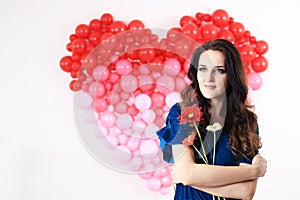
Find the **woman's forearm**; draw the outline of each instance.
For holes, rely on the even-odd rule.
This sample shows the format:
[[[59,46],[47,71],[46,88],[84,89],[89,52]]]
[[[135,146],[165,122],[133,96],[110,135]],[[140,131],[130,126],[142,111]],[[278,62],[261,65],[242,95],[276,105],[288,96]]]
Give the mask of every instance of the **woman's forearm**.
[[[238,183],[235,183],[227,185],[214,187],[206,187],[195,185],[189,185],[195,188],[214,195],[217,196],[228,198],[234,198],[246,200],[251,200],[255,194],[257,182],[257,179],[253,179],[255,180],[246,181]]]
[[[181,152],[181,154],[177,153],[177,157],[175,157],[175,164],[173,168],[173,171],[178,178],[179,181],[186,185],[195,185],[205,187],[212,187],[228,185],[235,183],[256,179],[259,177],[259,169],[255,165],[235,166],[221,166],[201,164],[196,164],[194,161],[193,152],[189,149],[182,149],[185,148],[181,145],[177,145],[173,150],[176,150],[173,152]]]

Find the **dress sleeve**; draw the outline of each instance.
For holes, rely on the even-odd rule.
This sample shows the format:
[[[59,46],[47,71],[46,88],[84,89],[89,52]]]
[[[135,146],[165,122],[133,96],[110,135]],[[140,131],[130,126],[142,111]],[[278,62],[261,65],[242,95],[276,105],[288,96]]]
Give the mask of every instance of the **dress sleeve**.
[[[243,156],[240,160],[240,163],[243,163],[252,164],[253,157],[249,158],[244,158]],[[258,136],[259,134],[259,129],[258,124],[256,130],[255,128],[255,132]],[[258,152],[257,150],[256,155]]]
[[[190,127],[185,125],[181,125],[180,126],[178,117],[180,116],[181,112],[178,102],[171,107],[168,115],[166,119],[166,125],[161,129],[156,132],[157,135],[160,141],[160,149],[162,150],[163,156],[164,161],[170,163],[174,163],[174,160],[172,152],[172,145],[181,144],[182,144],[183,139],[189,135],[191,131]]]

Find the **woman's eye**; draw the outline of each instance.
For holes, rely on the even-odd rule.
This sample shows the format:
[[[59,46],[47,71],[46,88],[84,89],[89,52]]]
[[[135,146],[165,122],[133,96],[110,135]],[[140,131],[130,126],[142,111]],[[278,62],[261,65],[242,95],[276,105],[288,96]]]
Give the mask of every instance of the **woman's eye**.
[[[197,69],[201,72],[203,72],[207,70],[205,67],[200,67]]]
[[[220,68],[215,70],[217,71],[215,72],[222,74],[226,73],[225,69]]]

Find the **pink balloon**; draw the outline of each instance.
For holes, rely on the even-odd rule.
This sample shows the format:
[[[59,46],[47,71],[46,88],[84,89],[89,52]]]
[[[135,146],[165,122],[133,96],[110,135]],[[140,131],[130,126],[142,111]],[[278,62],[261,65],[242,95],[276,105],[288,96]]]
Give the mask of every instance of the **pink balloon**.
[[[182,78],[181,77],[177,77],[176,79],[175,77],[175,82],[176,86],[175,87],[175,91],[178,91],[179,92],[183,90],[187,85],[186,81]]]
[[[138,85],[138,81],[136,77],[132,75],[128,74],[130,75],[126,75],[121,78],[120,85],[122,90],[126,92],[130,92],[129,93],[133,92],[137,89]]]
[[[262,78],[258,73],[254,72],[249,72],[247,75],[248,83],[250,87],[251,87],[253,91],[260,89],[263,83],[263,79]]]
[[[148,123],[150,123],[154,121],[156,117],[156,115],[154,111],[149,109],[150,110],[147,110],[142,113],[142,117],[143,121],[144,121]]]
[[[105,89],[104,85],[100,82],[94,82],[90,84],[89,89],[89,93],[90,93],[92,97],[97,98],[102,97],[105,93],[106,92]]]
[[[147,186],[149,190],[155,191],[159,191],[161,188],[161,184],[160,179],[153,177],[151,177],[151,178],[147,180]]]
[[[115,65],[116,71],[118,74],[122,76],[123,75],[128,73],[132,70],[132,66],[131,62],[130,62],[126,59],[121,59],[117,61]]]
[[[94,102],[94,108],[96,112],[100,113],[107,110],[108,106],[107,101],[105,99],[99,98],[100,99],[95,99]]]
[[[153,93],[152,93],[151,97],[153,105],[157,105],[162,106],[165,104],[165,95],[159,92],[155,92]]]
[[[164,63],[164,67],[163,72],[167,74],[168,75],[172,76],[176,76],[180,73],[181,69],[181,65],[179,61],[178,60],[174,58],[169,58],[171,59],[167,59]]]
[[[97,66],[93,69],[92,74],[93,78],[97,81],[102,81],[102,82],[107,80],[110,74],[110,71],[107,69],[108,68],[102,65],[99,65]]]
[[[109,134],[105,136],[107,143],[106,142],[107,146],[107,147],[112,148],[114,148],[118,146],[118,138],[115,136],[111,134]]]

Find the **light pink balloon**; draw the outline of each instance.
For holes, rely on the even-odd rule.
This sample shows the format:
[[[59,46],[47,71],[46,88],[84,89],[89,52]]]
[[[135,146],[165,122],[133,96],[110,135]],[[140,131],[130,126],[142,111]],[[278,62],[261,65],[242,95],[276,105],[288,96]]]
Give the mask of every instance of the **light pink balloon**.
[[[160,130],[159,129],[157,125],[156,127],[156,125],[152,123],[150,124],[145,128],[144,133],[144,137],[149,138],[153,138],[151,137],[156,136],[156,131]]]
[[[150,70],[147,65],[141,65],[139,68],[140,74],[145,75],[146,74],[150,74],[151,71]]]
[[[141,171],[139,174],[139,175],[142,179],[147,180],[151,178],[152,177],[152,173]]]
[[[74,94],[74,101],[75,105],[82,109],[86,109],[90,108],[93,102],[93,99],[90,94],[85,92],[79,91]]]
[[[100,121],[101,125],[102,125],[107,128],[113,127],[115,124],[115,120],[116,120],[114,115],[111,113],[106,111],[106,112],[103,113],[100,117]]]
[[[168,75],[172,76],[176,76],[180,73],[181,69],[181,65],[179,61],[178,60],[174,58],[169,58],[171,59],[167,59],[164,63],[164,67],[163,72]]]
[[[129,138],[128,135],[124,134],[122,134],[118,136],[119,144],[124,145],[126,145],[128,141]]]
[[[154,191],[158,191],[160,190],[162,185],[161,184],[160,179],[153,177],[151,177],[151,178],[147,180],[147,185],[148,189]]]
[[[161,187],[160,192],[162,195],[166,195],[170,193],[168,192],[170,192],[168,187]]]
[[[250,87],[251,87],[253,91],[260,89],[263,83],[263,80],[259,73],[253,72],[249,72],[247,75],[248,83]]]
[[[175,87],[175,82],[173,78],[169,76],[165,75],[162,76],[157,79],[157,81],[156,86],[159,91],[160,92],[166,94],[167,94],[174,91]]]
[[[107,68],[108,67],[106,67],[102,65],[99,65],[95,67],[92,72],[92,75],[95,80],[98,81],[104,82],[105,81],[109,78],[110,72]]]
[[[150,140],[145,140],[141,141],[139,150],[140,150],[141,155],[146,158],[151,158],[157,155],[158,151],[158,146],[154,141]]]
[[[145,91],[153,89],[155,83],[154,82],[153,78],[149,75],[142,75],[139,79],[139,88],[144,91]]]
[[[115,65],[116,71],[118,74],[122,76],[123,75],[128,73],[132,70],[132,66],[131,62],[130,62],[126,59],[121,59],[117,61]]]
[[[105,136],[105,138],[107,142],[106,144],[108,148],[114,148],[118,146],[119,142],[118,143],[118,138],[115,136],[111,134],[109,134]]]
[[[129,137],[127,144],[128,148],[133,151],[135,151],[139,149],[140,141],[141,140],[133,137]]]
[[[128,109],[128,104],[124,102],[121,102],[117,103],[114,107],[116,112],[120,114],[122,114],[127,113]]]
[[[125,145],[119,145],[115,150],[114,155],[115,159],[116,159],[121,163],[127,164],[131,159],[132,157],[132,153],[129,148]]]
[[[121,114],[117,116],[117,118],[116,123],[118,127],[122,130],[129,129],[132,125],[133,120],[131,116],[129,114],[125,113],[126,114]]]
[[[141,111],[145,111],[145,110],[149,109],[152,103],[152,101],[150,97],[148,95],[144,94],[139,94],[141,95],[137,95],[134,101],[134,103],[137,109]]]
[[[156,115],[154,111],[150,109],[146,110],[145,110],[142,115],[143,122],[144,121],[148,123],[150,123],[154,121],[156,117]]]
[[[186,81],[181,77],[176,77],[175,80],[175,85],[176,83],[175,89],[176,91],[181,92],[187,85]]]
[[[126,92],[130,92],[129,93],[133,92],[137,89],[138,85],[138,81],[136,77],[132,75],[128,74],[130,75],[126,75],[121,78],[120,85],[122,90]]]
[[[172,185],[173,183],[171,176],[168,174],[168,175],[161,177],[161,181],[162,185],[163,186],[167,187]]]
[[[140,157],[134,156],[128,164],[129,171],[130,170],[134,172],[140,171],[139,170],[141,167],[143,163],[142,159]]]

